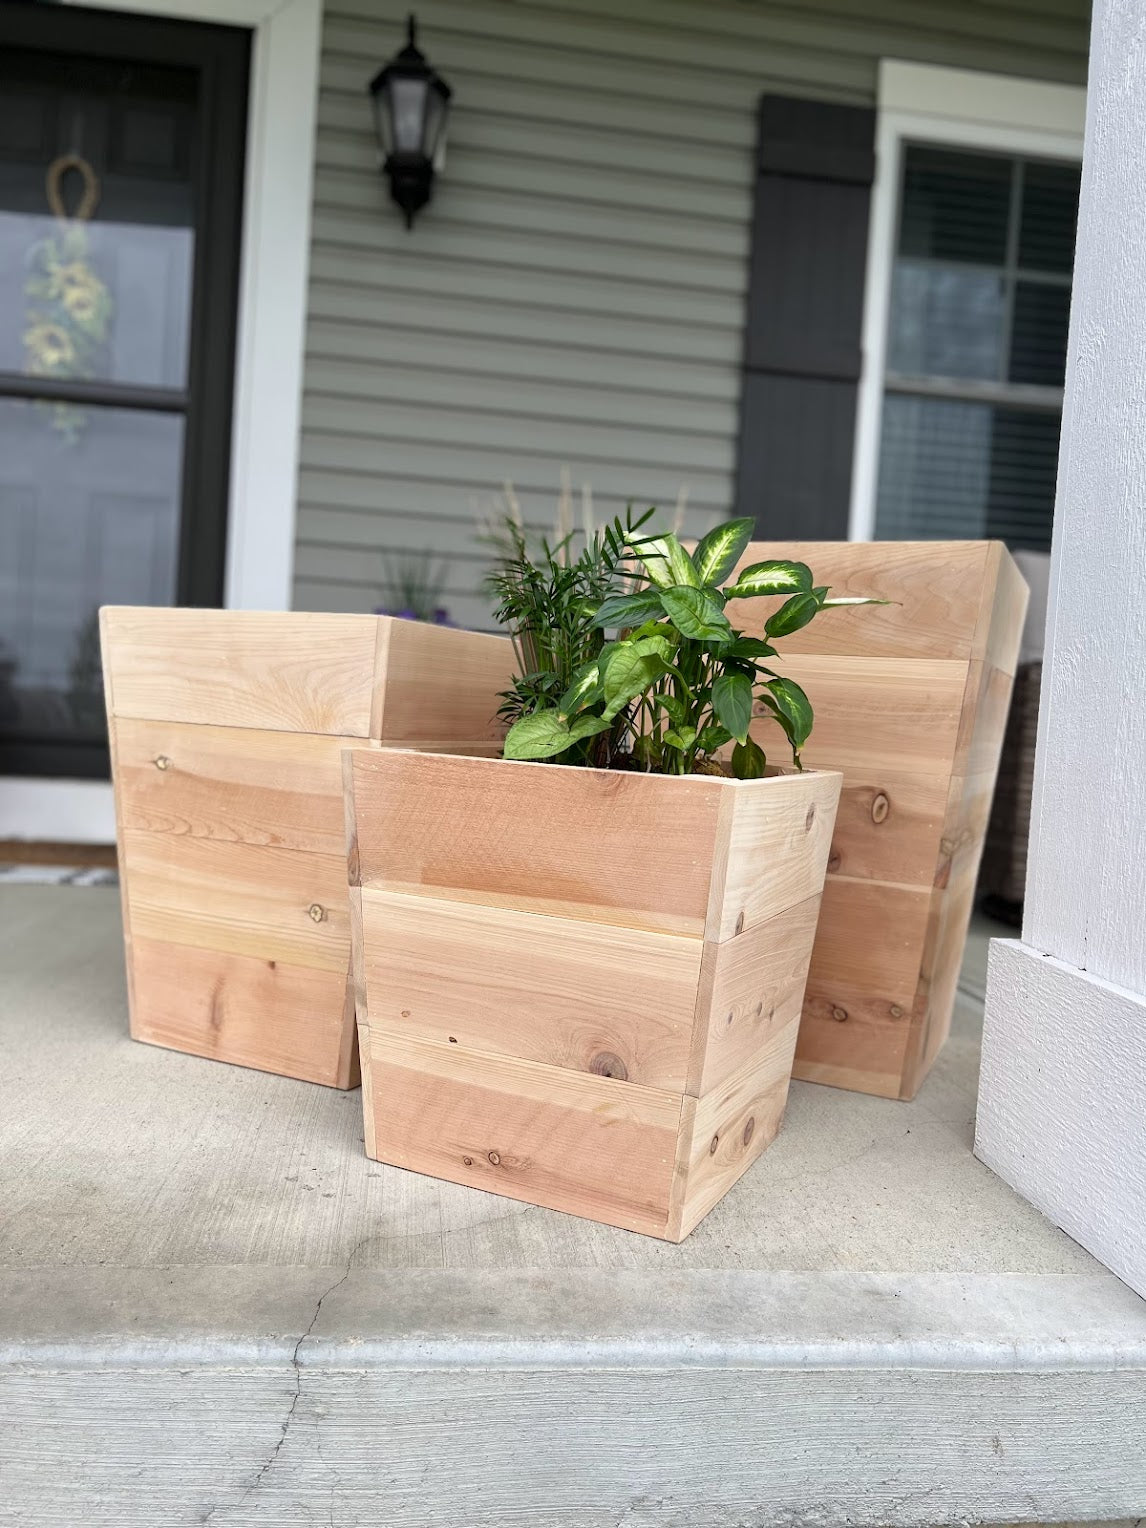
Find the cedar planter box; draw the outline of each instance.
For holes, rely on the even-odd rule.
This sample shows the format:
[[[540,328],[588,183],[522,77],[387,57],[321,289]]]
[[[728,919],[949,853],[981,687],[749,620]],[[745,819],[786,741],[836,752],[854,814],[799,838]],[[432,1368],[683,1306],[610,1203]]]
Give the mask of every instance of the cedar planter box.
[[[126,945],[131,1034],[149,1043],[341,1088],[358,1084],[349,945],[341,752],[353,738],[406,747],[501,751],[495,711],[512,669],[511,645],[501,638],[373,616],[111,607],[100,612]]]
[[[781,556],[804,560],[834,595],[871,595],[897,602],[888,606],[833,610],[784,640],[782,670],[806,688],[815,710],[816,724],[803,758],[809,766],[842,770],[844,780],[794,1067],[795,1077],[891,1097],[912,1098],[947,1037],[1017,660],[1028,589],[1006,548],[996,541],[902,543],[752,543],[743,563]],[[734,625],[758,635],[777,601],[732,601],[728,614]],[[761,721],[758,739],[775,749],[776,727]]]
[[[352,918],[367,1153],[381,1161],[674,1241],[682,1240],[774,1138],[785,1106],[802,998],[840,786],[839,774],[811,772],[746,782],[707,776],[678,778],[509,761],[353,750],[346,753]]]

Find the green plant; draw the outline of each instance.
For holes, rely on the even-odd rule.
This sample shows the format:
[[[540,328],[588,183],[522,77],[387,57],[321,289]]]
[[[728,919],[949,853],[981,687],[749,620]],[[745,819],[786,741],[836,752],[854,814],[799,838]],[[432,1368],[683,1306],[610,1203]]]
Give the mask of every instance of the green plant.
[[[495,531],[499,557],[486,582],[496,600],[495,619],[510,631],[519,671],[511,689],[505,692],[499,714],[514,726],[535,715],[559,714],[571,685],[596,662],[607,644],[598,616],[606,601],[627,583],[626,568],[637,533],[654,511],[636,518],[617,519],[599,531],[586,528],[581,551],[574,553],[575,532],[570,532],[554,543],[540,537],[538,555],[531,554],[526,530],[511,513]],[[571,752],[570,763],[608,765],[624,734],[624,721],[616,714],[602,725],[570,719],[561,751]]]
[[[381,603],[376,612],[436,624],[445,624],[446,616],[442,603],[448,572],[448,561],[438,561],[429,550],[382,553],[384,574]]]
[[[541,653],[505,744],[506,758],[538,760],[563,756],[566,762],[602,762],[669,774],[730,773],[741,779],[760,777],[766,768],[766,755],[748,731],[755,710],[772,718],[785,734],[796,766],[813,724],[813,709],[801,686],[766,664],[777,655],[772,641],[798,631],[823,610],[837,606],[885,602],[856,598],[830,599],[828,587],[815,587],[811,570],[801,561],[770,560],[751,565],[726,585],[752,536],[753,521],[739,518],[717,526],[689,553],[675,535],[636,536],[645,518],[625,530],[623,546],[610,546],[609,582],[638,566],[643,571],[630,591],[594,589],[594,610],[582,609],[583,629],[602,635],[597,651],[583,651],[549,684],[546,679],[553,671]],[[787,595],[765,623],[765,638],[750,637],[732,627],[724,610],[727,600]],[[599,736],[610,739],[603,760],[591,745]],[[716,756],[732,742],[728,770]],[[602,639],[609,628],[618,631],[613,641]]]

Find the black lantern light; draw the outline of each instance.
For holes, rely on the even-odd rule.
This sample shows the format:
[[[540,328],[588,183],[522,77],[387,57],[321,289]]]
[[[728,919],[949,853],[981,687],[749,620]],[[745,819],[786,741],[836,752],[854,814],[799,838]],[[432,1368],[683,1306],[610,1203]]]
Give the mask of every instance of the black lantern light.
[[[409,15],[407,45],[376,74],[369,87],[382,154],[382,169],[389,176],[392,198],[404,211],[407,227],[412,226],[414,214],[430,200],[434,176],[444,161],[445,133],[451,90],[416,46],[416,19]]]

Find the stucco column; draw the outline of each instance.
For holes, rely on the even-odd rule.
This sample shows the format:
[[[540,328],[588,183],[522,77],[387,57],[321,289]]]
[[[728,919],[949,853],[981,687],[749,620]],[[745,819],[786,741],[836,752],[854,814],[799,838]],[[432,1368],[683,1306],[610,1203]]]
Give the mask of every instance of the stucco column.
[[[981,1159],[1142,1294],[1146,1294],[1146,13],[1139,0],[1095,0],[1079,228],[1069,344],[1025,916],[1021,941],[999,941],[992,947],[976,1144]]]

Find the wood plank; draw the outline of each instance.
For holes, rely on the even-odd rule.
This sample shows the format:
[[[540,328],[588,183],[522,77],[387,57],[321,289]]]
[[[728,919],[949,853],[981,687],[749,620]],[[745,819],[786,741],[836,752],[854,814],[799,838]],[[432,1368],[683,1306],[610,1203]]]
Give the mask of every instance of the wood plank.
[[[350,958],[345,857],[136,831],[129,828],[121,835],[125,872],[130,884],[131,934],[228,953],[248,955],[347,974]]]
[[[419,1038],[682,1093],[687,1081],[702,950],[700,939],[365,888],[361,893],[363,960],[369,1025]]]
[[[953,773],[957,775],[971,775],[997,772],[1013,687],[1013,676],[1000,669],[976,661],[969,668],[953,762]]]
[[[969,660],[973,655],[972,647],[985,595],[985,577],[993,543],[982,541],[948,542],[751,542],[739,566],[773,558],[804,560],[812,569],[816,583],[830,585],[834,596],[862,596],[892,600],[892,605],[825,611],[806,627],[783,640],[784,655],[830,655],[877,658]],[[762,635],[764,622],[780,603],[780,599],[731,601],[727,612],[733,625],[754,635]]]
[[[353,1031],[353,1021],[346,1022],[344,973],[291,965],[275,960],[197,948],[136,935],[133,943],[136,995],[131,1027],[133,1038],[184,1052],[346,1089],[357,1085],[357,1068],[343,1042]]]
[[[341,756],[345,740],[337,736],[118,718],[116,726],[116,763],[120,785],[121,821],[125,828],[162,834],[282,848],[330,855],[344,852]]]
[[[839,773],[809,770],[753,782],[729,782],[733,809],[726,867],[714,887],[719,890],[719,905],[711,907],[706,932],[710,940],[729,939],[820,893],[831,842],[841,782]]]
[[[869,772],[864,779],[845,773],[828,862],[828,872],[849,878],[926,886],[934,882],[941,859],[950,786],[947,774],[915,775],[890,769]]]
[[[829,877],[825,882],[819,922],[808,979],[808,998],[818,996],[850,1011],[856,1002],[877,999],[888,1008],[910,1009],[916,991],[934,889]]]
[[[354,750],[352,761],[361,885],[671,933],[701,934],[707,912],[722,792],[737,787],[716,777],[667,777],[383,750]]]
[[[378,618],[366,615],[228,611],[179,608],[105,607],[100,614],[115,714],[122,717],[364,737],[369,736]]]
[[[376,1159],[510,1197],[657,1236],[666,1236],[682,1102],[681,1096],[627,1083],[407,1036],[370,1026],[369,1038]]]
[[[778,1134],[787,1098],[799,1022],[794,1020],[777,1031],[751,1061],[697,1101],[688,1160],[687,1181],[679,1222],[669,1227],[672,1240],[683,1240],[756,1160]]]
[[[968,664],[953,660],[922,660],[786,654],[780,670],[805,688],[815,713],[815,727],[803,754],[806,767],[841,769],[850,783],[861,783],[884,770],[923,776],[948,775],[958,739]],[[753,734],[774,763],[785,761],[787,745],[775,721],[764,719],[753,724]]]
[[[507,638],[401,620],[385,622],[386,650],[378,672],[379,695],[371,734],[389,746],[431,749],[450,744],[481,745],[482,751],[500,749],[506,728],[496,715],[502,692],[510,686],[515,666],[512,644]]]
[[[693,1073],[688,1084],[688,1093],[700,1096],[711,1092],[749,1063],[776,1032],[799,1020],[821,898],[815,895],[730,940],[704,945]]]
[[[973,646],[972,657],[1013,676],[1017,669],[1023,629],[1029,600],[1029,589],[1014,559],[1003,543],[992,541],[983,613]]]

